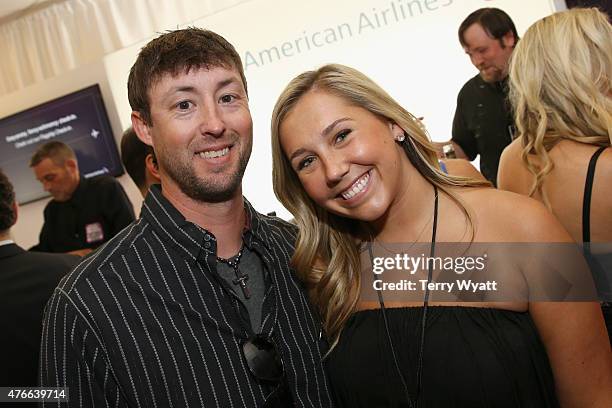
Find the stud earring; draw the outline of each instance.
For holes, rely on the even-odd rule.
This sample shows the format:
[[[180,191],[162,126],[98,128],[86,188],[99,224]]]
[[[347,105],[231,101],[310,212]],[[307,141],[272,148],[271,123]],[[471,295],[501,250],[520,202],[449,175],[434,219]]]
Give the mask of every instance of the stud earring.
[[[405,134],[400,134],[402,135],[397,135],[395,138],[396,141],[400,143],[402,143],[405,139]]]

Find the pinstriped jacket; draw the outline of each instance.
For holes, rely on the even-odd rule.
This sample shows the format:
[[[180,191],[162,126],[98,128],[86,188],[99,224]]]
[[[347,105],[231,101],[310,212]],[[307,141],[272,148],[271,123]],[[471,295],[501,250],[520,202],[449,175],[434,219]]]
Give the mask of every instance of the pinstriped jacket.
[[[252,335],[247,315],[241,313],[239,302],[216,272],[216,239],[211,233],[188,221],[162,196],[159,186],[153,186],[143,205],[140,218],[87,258],[61,281],[46,307],[41,348],[40,381],[42,386],[68,386],[70,399],[64,406],[155,407],[256,407],[262,404],[270,390],[250,374],[242,353],[242,344]],[[249,226],[243,234],[244,244],[260,256],[270,282],[263,303],[261,332],[272,338],[281,355],[287,379],[297,407],[331,407],[332,403],[322,361],[323,346],[319,340],[320,323],[307,301],[305,291],[289,265],[294,246],[296,229],[280,219],[259,214],[244,200]]]

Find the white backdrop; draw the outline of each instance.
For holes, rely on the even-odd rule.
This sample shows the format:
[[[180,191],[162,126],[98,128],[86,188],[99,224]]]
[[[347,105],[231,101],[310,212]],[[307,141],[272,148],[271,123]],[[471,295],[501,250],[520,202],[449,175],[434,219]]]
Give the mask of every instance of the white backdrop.
[[[565,7],[556,0],[317,0],[306,1],[290,0],[232,0],[235,5],[224,9],[208,17],[195,20],[188,24],[212,29],[231,41],[244,59],[249,87],[250,106],[254,121],[254,149],[243,183],[245,196],[262,212],[276,211],[279,216],[287,219],[290,215],[277,201],[272,191],[269,125],[271,111],[278,95],[289,80],[299,73],[332,62],[350,65],[366,73],[381,85],[404,106],[418,116],[423,116],[433,139],[441,141],[449,138],[457,94],[462,85],[476,73],[457,41],[457,29],[461,21],[475,9],[488,6],[502,8],[513,18],[521,35],[535,20]],[[0,116],[5,116],[96,83],[100,83],[115,135],[119,139],[123,129],[130,125],[130,112],[126,87],[128,72],[140,49],[151,38],[111,53],[101,60],[4,96],[0,98]],[[20,219],[13,231],[18,243],[26,247],[35,244],[42,224],[43,200],[21,207]],[[137,209],[141,205],[138,193],[127,177],[120,178]]]
[[[340,1],[254,0],[193,23],[198,26],[209,28],[220,33],[236,46],[243,59],[249,86],[250,105],[254,120],[254,150],[243,185],[245,194],[261,212],[276,211],[282,218],[289,215],[275,199],[271,186],[270,119],[272,109],[278,95],[291,78],[303,71],[316,68],[325,63],[340,63],[357,68],[371,77],[385,89],[402,105],[417,116],[424,116],[424,121],[433,139],[440,141],[449,139],[457,94],[462,85],[477,72],[460,46],[457,37],[457,30],[461,22],[470,12],[482,7],[498,7],[504,10],[513,18],[520,36],[535,20],[556,11],[554,2],[547,0],[518,1],[514,0],[357,0]]]

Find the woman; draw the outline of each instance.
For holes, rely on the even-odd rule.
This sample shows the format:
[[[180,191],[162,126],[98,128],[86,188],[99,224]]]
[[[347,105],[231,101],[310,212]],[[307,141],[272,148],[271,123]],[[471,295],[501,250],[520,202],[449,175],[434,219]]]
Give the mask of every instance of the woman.
[[[612,301],[612,197],[609,192],[612,180],[612,28],[605,14],[594,9],[574,9],[554,14],[538,21],[530,27],[514,51],[510,71],[510,95],[514,106],[518,137],[503,153],[500,163],[498,184],[500,188],[530,196],[544,203],[577,242],[607,243],[586,245],[587,253],[602,300]],[[612,313],[609,306],[604,307],[610,338],[612,342]]]
[[[362,407],[386,406],[471,407],[558,406],[557,398],[563,406],[602,407],[611,405],[612,359],[601,316],[596,303],[485,302],[476,304],[457,301],[450,303],[378,300],[363,296],[362,288],[371,283],[361,276],[362,262],[360,248],[371,248],[369,243],[425,243],[435,249],[435,242],[568,242],[572,240],[546,209],[534,200],[485,187],[488,183],[450,176],[440,171],[435,151],[419,121],[362,73],[340,65],[330,65],[297,76],[281,94],[272,115],[273,177],[276,196],[293,214],[300,231],[293,260],[297,272],[308,287],[314,304],[318,307],[327,337],[332,345],[328,361],[329,375],[339,406]],[[578,334],[594,333],[587,337]]]

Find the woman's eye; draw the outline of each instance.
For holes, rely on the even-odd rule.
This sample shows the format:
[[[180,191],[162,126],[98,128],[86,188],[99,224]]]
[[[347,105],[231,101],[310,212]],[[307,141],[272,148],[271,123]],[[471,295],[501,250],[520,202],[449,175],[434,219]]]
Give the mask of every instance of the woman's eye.
[[[351,130],[347,129],[338,133],[335,137],[334,142],[337,143],[342,142],[351,132]]]
[[[298,163],[298,170],[301,170],[311,165],[314,160],[314,157],[307,157]]]

